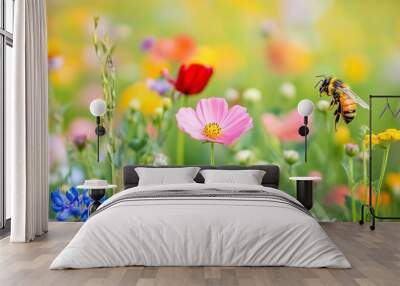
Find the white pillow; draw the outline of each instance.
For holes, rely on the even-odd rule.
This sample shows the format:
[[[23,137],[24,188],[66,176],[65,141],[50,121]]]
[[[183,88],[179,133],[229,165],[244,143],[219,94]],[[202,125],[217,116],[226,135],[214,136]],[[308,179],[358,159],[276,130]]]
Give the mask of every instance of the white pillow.
[[[197,167],[190,167],[168,168],[154,168],[138,167],[134,169],[138,175],[139,179],[138,186],[153,185],[178,184],[191,183],[195,183],[194,179],[201,168]]]
[[[200,171],[205,180],[205,184],[214,183],[227,183],[242,184],[257,185],[261,185],[264,176],[266,172],[261,170],[223,170],[208,169]]]

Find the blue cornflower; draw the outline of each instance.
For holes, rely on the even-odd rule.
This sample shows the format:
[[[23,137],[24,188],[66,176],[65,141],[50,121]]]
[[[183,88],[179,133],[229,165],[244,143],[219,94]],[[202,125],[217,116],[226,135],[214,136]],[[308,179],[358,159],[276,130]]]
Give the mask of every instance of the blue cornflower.
[[[56,189],[56,190],[50,193],[51,207],[56,214],[56,219],[59,221],[85,221],[89,218],[88,212],[88,208],[92,200],[88,194],[88,190],[83,190],[81,195],[75,187],[70,187],[64,194],[60,189]],[[105,195],[101,201],[102,202],[107,199]]]

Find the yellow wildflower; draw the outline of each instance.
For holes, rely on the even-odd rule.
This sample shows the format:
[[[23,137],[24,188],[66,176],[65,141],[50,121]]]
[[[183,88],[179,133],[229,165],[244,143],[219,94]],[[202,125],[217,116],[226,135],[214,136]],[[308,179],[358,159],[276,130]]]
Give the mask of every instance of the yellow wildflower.
[[[119,100],[117,107],[119,113],[122,113],[128,109],[132,104],[145,115],[155,115],[159,109],[163,107],[162,98],[156,92],[149,89],[144,82],[138,82],[128,87],[122,94]]]
[[[392,190],[396,192],[400,192],[400,173],[388,173],[386,177],[386,183],[388,187]]]
[[[397,137],[398,139],[398,131],[395,129],[388,129],[380,133],[378,133],[378,137],[380,141],[392,141],[396,140]]]
[[[400,130],[395,129],[392,128],[390,129],[385,130],[386,133],[387,131],[388,135],[389,133],[393,141],[398,140],[400,140]]]
[[[338,128],[335,134],[335,142],[339,145],[341,145],[352,142],[350,132],[348,128],[343,126],[342,126]]]
[[[373,134],[372,133],[371,141],[372,145],[376,145],[380,143],[380,141],[377,135]],[[365,135],[363,142],[366,145],[370,144],[369,143],[369,135],[367,135],[369,134]]]

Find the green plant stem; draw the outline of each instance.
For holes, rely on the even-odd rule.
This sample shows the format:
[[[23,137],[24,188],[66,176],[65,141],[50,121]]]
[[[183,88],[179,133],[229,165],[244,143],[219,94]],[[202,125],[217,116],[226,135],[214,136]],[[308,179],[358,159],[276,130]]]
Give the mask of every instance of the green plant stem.
[[[215,144],[216,143],[212,142],[210,144],[210,162],[211,166],[215,166],[215,152],[214,147],[215,149]]]
[[[177,154],[176,161],[177,165],[183,165],[185,161],[184,155],[185,151],[184,133],[182,131],[178,130],[177,139],[177,151],[176,156]],[[187,102],[187,98],[185,95],[181,95],[181,107],[185,106]]]
[[[94,29],[93,42],[96,54],[101,64],[101,77],[103,90],[103,94],[106,104],[106,109],[105,120],[108,124],[107,133],[108,133],[107,152],[106,152],[110,167],[111,176],[111,183],[116,185],[116,169],[114,156],[115,156],[117,143],[113,135],[113,117],[115,108],[116,94],[116,76],[114,63],[112,58],[115,49],[115,45],[109,43],[108,35],[106,35],[102,38],[99,37],[98,30],[99,19],[97,16],[94,20]]]
[[[365,147],[365,144],[362,144],[363,159],[363,183],[364,187],[369,188],[368,184],[367,167],[367,158],[366,153],[367,151]],[[363,199],[363,203],[365,203],[367,200],[367,196],[368,192],[365,192]]]
[[[170,98],[172,103],[174,103],[175,99],[175,92],[176,92],[175,88],[172,88],[169,94],[169,98]]]
[[[92,170],[92,166],[90,164],[90,159],[85,155],[89,153],[87,152],[78,151],[80,159],[84,168],[86,175],[88,179],[94,178],[94,176]]]
[[[356,222],[357,218],[356,208],[356,204],[354,192],[354,169],[353,158],[351,157],[349,157],[349,173],[348,178],[349,176],[349,182],[351,198],[351,202],[352,218],[352,222]]]
[[[383,182],[385,175],[387,165],[390,151],[390,143],[389,143],[384,150],[383,160],[382,162],[380,174],[376,191],[377,193],[375,203],[375,214],[378,215],[378,213],[380,198],[381,190]]]
[[[293,177],[297,176],[296,175],[294,163],[293,165],[289,164],[288,167],[288,178]],[[295,195],[296,193],[297,184],[296,181],[291,181],[293,187],[292,190],[292,194]]]
[[[108,134],[109,136],[107,152],[108,151],[109,160],[111,175],[111,182],[112,184],[116,184],[116,175],[114,158],[115,148],[115,140],[113,134],[113,118],[111,117],[108,121]]]
[[[314,201],[313,208],[313,214],[314,212],[317,217],[317,218],[321,219],[329,219],[329,217],[325,210],[318,201]]]

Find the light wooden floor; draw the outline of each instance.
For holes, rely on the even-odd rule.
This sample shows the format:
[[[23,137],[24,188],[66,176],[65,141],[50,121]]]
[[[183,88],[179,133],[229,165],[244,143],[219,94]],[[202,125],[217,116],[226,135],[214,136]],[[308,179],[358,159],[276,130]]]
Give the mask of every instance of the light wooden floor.
[[[400,223],[379,223],[375,232],[369,231],[368,226],[361,226],[349,223],[338,223],[322,224],[324,228],[353,265],[353,269],[348,270],[330,269],[310,269],[279,267],[134,267],[79,270],[48,270],[49,264],[73,236],[80,227],[81,223],[50,223],[50,232],[42,238],[29,244],[10,244],[7,238],[0,241],[0,285],[4,286],[13,285],[53,285],[57,286],[66,285],[78,286],[83,285],[137,285],[143,286],[164,285],[168,286],[191,285],[220,285],[233,286],[238,285],[247,286],[278,285],[400,285]]]

